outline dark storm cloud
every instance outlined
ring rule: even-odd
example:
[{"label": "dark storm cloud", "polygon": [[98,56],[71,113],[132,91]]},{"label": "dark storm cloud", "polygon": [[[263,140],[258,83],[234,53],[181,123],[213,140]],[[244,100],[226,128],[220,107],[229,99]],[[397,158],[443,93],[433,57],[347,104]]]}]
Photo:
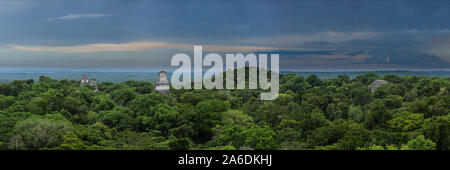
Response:
[{"label": "dark storm cloud", "polygon": [[[450,1],[340,1],[319,0],[317,1],[212,1],[177,1],[171,2],[149,1],[114,1],[114,3],[107,1],[46,1],[42,2],[26,1],[0,1],[0,21],[5,24],[0,27],[0,61],[3,66],[52,67],[109,67],[116,68],[169,66],[171,57],[179,51],[174,46],[183,48],[187,52],[192,51],[191,45],[201,45],[216,46],[220,50],[224,46],[233,46],[235,52],[249,52],[241,49],[266,48],[255,52],[280,53],[280,68],[293,69],[312,67],[319,69],[340,68],[344,69],[387,68],[423,69],[432,68],[449,68],[450,56],[448,38],[450,23]],[[156,48],[155,44],[164,44],[163,48]]]}]

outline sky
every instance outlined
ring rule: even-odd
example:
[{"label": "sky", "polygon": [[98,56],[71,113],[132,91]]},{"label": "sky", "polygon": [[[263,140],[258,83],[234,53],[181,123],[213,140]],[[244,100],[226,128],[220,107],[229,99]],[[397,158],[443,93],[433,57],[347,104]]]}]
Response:
[{"label": "sky", "polygon": [[280,70],[450,70],[450,1],[431,0],[359,1],[354,0],[338,1],[327,0],[283,1],[205,1],[146,1],[136,0],[126,1],[114,0],[68,1],[46,0],[40,1],[18,0],[0,1],[0,69],[141,69],[145,70],[176,69],[170,66],[171,59],[175,54],[183,52],[192,55],[194,45],[203,45],[204,54],[211,53],[231,53],[280,54]]}]

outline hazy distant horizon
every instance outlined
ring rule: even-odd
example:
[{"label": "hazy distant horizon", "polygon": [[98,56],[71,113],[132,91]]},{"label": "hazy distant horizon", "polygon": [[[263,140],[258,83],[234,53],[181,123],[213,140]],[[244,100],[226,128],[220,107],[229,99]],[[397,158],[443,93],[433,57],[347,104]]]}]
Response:
[{"label": "hazy distant horizon", "polygon": [[[94,78],[101,82],[124,82],[128,80],[155,82],[159,71],[105,71],[83,70],[0,70],[0,83],[8,83],[17,80],[25,80],[30,79],[39,80],[39,76],[47,76],[53,79],[60,80],[66,79],[73,80],[79,80],[84,73],[90,78]],[[416,76],[439,77],[450,77],[450,71],[404,71],[399,70],[391,71],[384,70],[386,71],[280,71],[281,74],[286,74],[293,73],[305,77],[314,74],[323,79],[330,78],[335,78],[339,75],[348,75],[352,79],[357,76],[369,73],[375,73],[381,76],[388,74],[394,74],[398,76],[409,76],[407,75]],[[170,78],[172,71],[167,71]]]},{"label": "hazy distant horizon", "polygon": [[[154,69],[124,69],[126,68],[118,69],[99,69],[65,68],[0,68],[0,72],[6,72],[4,71],[14,72],[14,71],[18,72],[41,71],[51,71],[74,72],[161,72],[159,71],[173,72],[177,67],[172,68]],[[442,69],[439,68],[435,69],[280,69],[279,72],[376,72],[395,71],[418,72],[433,72],[435,71],[450,72],[450,68],[448,69]],[[206,72],[209,68],[203,68],[202,72]]]}]

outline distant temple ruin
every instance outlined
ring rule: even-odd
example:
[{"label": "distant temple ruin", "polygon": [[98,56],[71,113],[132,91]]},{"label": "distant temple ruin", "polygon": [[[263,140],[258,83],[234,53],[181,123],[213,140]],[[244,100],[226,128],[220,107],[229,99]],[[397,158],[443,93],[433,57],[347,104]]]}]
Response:
[{"label": "distant temple ruin", "polygon": [[158,73],[158,78],[156,83],[155,90],[162,94],[167,94],[169,93],[169,89],[170,89],[167,77],[167,73],[164,71],[162,71]]},{"label": "distant temple ruin", "polygon": [[97,80],[95,79],[88,79],[88,76],[85,74],[83,74],[82,77],[80,84],[80,87],[82,87],[86,85],[94,86],[95,88],[94,92],[98,91],[97,84]]},{"label": "distant temple ruin", "polygon": [[370,84],[369,87],[370,87],[372,92],[373,92],[379,87],[383,85],[388,83],[387,81],[383,80],[376,80]]}]

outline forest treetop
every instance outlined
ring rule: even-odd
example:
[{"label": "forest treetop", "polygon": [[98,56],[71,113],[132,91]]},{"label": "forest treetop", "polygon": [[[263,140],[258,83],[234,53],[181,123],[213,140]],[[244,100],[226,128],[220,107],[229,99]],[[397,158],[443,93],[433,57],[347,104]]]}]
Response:
[{"label": "forest treetop", "polygon": [[[335,78],[321,79],[314,75],[304,77],[293,74],[280,74],[280,93],[277,99],[270,101],[262,101],[258,99],[259,89],[228,90],[171,90],[170,94],[163,95],[156,92],[152,83],[143,81],[107,82],[99,82],[97,92],[90,86],[81,87],[78,80],[56,80],[43,76],[36,81],[32,79],[0,84],[0,149],[70,149],[74,150],[97,149],[262,149],[372,149],[380,150],[389,149],[435,149],[448,150],[450,146],[450,78],[385,75],[380,76],[373,73],[369,73],[352,79],[345,75],[340,75]],[[372,92],[368,85],[378,79],[389,82]]]}]

